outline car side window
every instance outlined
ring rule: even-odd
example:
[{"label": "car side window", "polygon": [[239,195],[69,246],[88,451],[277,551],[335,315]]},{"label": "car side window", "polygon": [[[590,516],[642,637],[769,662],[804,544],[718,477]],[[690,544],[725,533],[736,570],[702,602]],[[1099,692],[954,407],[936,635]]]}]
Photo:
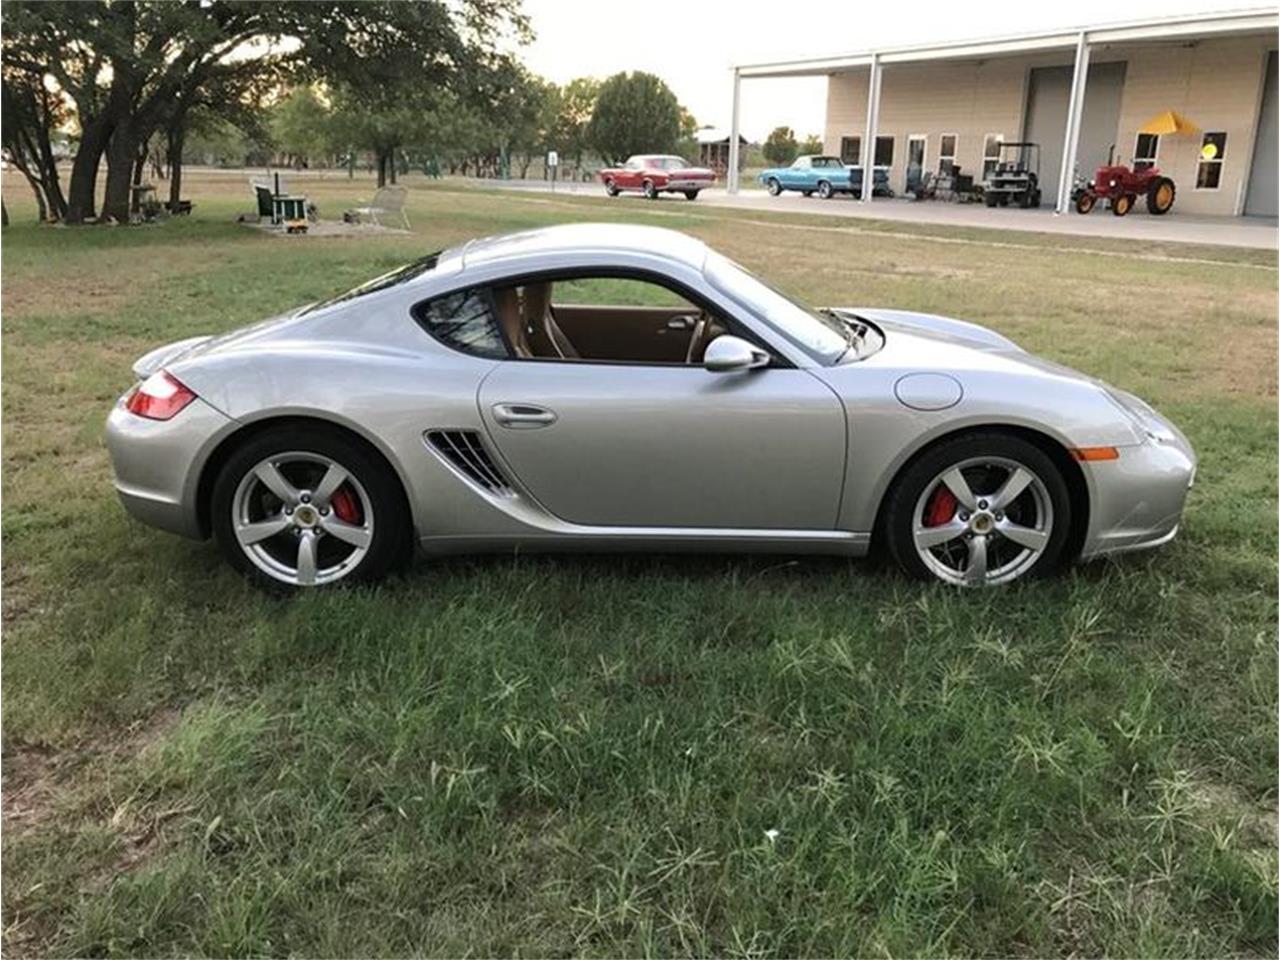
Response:
[{"label": "car side window", "polygon": [[493,300],[488,290],[481,286],[451,293],[417,305],[412,312],[421,327],[434,338],[452,348],[476,356],[497,359],[507,358],[510,354],[499,327]]},{"label": "car side window", "polygon": [[508,338],[514,358],[526,360],[685,365],[701,365],[707,344],[730,329],[723,319],[661,282],[629,276],[603,274],[545,278],[493,289],[499,326]]}]

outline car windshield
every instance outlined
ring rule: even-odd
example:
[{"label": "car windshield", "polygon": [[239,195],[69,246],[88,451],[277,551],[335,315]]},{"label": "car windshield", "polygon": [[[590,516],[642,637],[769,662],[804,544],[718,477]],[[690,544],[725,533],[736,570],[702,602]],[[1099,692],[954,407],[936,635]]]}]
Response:
[{"label": "car windshield", "polygon": [[350,290],[314,304],[306,312],[312,312],[367,295],[381,291],[413,279],[432,270],[436,267],[441,250],[404,265],[364,283]]},{"label": "car windshield", "polygon": [[813,310],[795,301],[733,261],[713,251],[709,251],[705,265],[705,274],[713,286],[738,302],[769,323],[789,340],[824,365],[835,364],[852,346],[852,335],[847,326],[834,316]]}]

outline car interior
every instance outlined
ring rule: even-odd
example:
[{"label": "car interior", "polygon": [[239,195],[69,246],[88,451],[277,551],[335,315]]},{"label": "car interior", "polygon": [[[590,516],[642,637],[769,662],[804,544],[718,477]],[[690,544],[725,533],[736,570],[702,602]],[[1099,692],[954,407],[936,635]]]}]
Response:
[{"label": "car interior", "polygon": [[[708,311],[685,300],[661,285],[635,280],[576,278],[562,281],[541,281],[493,289],[494,305],[501,328],[516,358],[678,364],[701,364],[708,343],[728,330],[727,325]],[[612,302],[579,302],[588,297]]]}]

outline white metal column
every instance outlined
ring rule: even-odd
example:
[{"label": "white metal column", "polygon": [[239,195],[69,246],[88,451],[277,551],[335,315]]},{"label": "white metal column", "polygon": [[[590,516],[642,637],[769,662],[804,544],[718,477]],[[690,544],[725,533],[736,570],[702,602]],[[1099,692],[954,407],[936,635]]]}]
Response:
[{"label": "white metal column", "polygon": [[1076,166],[1078,145],[1087,82],[1090,51],[1087,32],[1081,31],[1078,37],[1065,134],[1057,201],[1055,214],[1065,214],[1069,210]]},{"label": "white metal column", "polygon": [[728,169],[726,173],[726,189],[729,194],[737,194],[739,190],[739,141],[740,87],[741,79],[739,71],[735,67],[733,77],[733,92],[731,122],[728,157]]},{"label": "white metal column", "polygon": [[866,131],[860,157],[863,174],[860,200],[868,204],[872,199],[874,184],[875,143],[878,129],[878,117],[880,102],[881,68],[878,54],[873,53],[871,58],[868,88],[868,100],[866,118]]}]

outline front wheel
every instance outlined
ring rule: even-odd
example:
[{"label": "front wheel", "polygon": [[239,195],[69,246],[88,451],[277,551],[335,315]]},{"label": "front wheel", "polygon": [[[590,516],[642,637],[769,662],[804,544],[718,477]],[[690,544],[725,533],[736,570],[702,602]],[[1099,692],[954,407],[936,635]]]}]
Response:
[{"label": "front wheel", "polygon": [[1096,195],[1087,191],[1080,194],[1075,201],[1075,209],[1080,214],[1086,215],[1090,213],[1094,207],[1097,199]]},{"label": "front wheel", "polygon": [[652,181],[646,179],[643,184],[643,194],[646,199],[655,200],[658,196],[658,192]]},{"label": "front wheel", "polygon": [[932,447],[911,464],[896,481],[886,506],[884,533],[892,557],[909,574],[960,586],[990,586],[1053,572],[1062,562],[1071,524],[1070,498],[1064,478],[1050,457],[1031,442],[1003,433],[983,433],[959,437]]},{"label": "front wheel", "polygon": [[1149,215],[1163,215],[1169,212],[1174,203],[1176,192],[1174,182],[1166,177],[1157,177],[1150,183],[1146,197],[1146,202]]},{"label": "front wheel", "polygon": [[620,192],[613,179],[611,178],[605,180],[604,184],[607,195],[611,197],[617,197]]},{"label": "front wheel", "polygon": [[826,181],[820,181],[818,185],[818,196],[823,199],[830,199],[833,195],[833,189],[831,184]]},{"label": "front wheel", "polygon": [[700,191],[695,189],[696,190],[688,190],[684,191],[684,194],[687,199],[691,201],[696,200]]},{"label": "front wheel", "polygon": [[249,440],[232,454],[215,479],[211,503],[212,528],[217,543],[232,566],[263,584],[277,588],[298,588],[379,579],[407,556],[411,543],[412,523],[400,484],[388,466],[361,444],[338,431],[314,426],[269,430]]},{"label": "front wheel", "polygon": [[766,184],[767,191],[770,195],[775,197],[780,195],[782,191],[781,183],[775,178],[769,178]]}]

